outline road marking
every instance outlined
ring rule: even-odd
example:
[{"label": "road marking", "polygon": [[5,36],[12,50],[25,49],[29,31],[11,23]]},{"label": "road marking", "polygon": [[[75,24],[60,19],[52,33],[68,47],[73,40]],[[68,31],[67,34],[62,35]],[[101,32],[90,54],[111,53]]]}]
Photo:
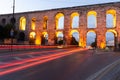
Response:
[{"label": "road marking", "polygon": [[27,55],[28,57],[33,58],[35,57],[32,55]]},{"label": "road marking", "polygon": [[9,64],[9,62],[0,62],[0,65],[5,64]]},{"label": "road marking", "polygon": [[106,74],[117,65],[120,64],[120,59],[117,60],[103,68],[97,72],[87,78],[86,80],[101,80],[102,77]]},{"label": "road marking", "polygon": [[14,57],[14,59],[18,60],[22,60],[22,58],[18,57]]}]

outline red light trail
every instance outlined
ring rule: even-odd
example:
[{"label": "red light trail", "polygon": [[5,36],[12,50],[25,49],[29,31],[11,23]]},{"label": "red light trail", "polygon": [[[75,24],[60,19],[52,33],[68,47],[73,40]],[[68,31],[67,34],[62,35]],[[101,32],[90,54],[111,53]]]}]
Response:
[{"label": "red light trail", "polygon": [[67,51],[63,53],[64,52],[59,52],[55,54],[50,54],[45,56],[41,56],[36,58],[28,59],[15,62],[11,64],[7,64],[3,66],[0,66],[0,69],[3,69],[3,71],[0,71],[0,76],[4,75],[17,71],[22,70],[26,68],[41,64],[52,60],[60,58],[65,56],[70,55],[77,52],[83,50],[81,49],[77,48],[79,49],[74,49],[70,51]]}]

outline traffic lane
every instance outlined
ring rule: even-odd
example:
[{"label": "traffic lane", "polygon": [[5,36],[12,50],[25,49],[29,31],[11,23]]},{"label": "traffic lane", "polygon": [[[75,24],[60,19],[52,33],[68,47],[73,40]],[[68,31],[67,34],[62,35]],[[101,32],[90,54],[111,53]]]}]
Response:
[{"label": "traffic lane", "polygon": [[[9,61],[13,59],[14,61],[14,57],[16,57],[25,58],[23,57],[27,58],[25,57],[31,57],[31,55],[34,56],[46,55],[50,54],[54,54],[59,52],[63,52],[64,51],[65,52],[71,50],[71,48],[64,48],[66,49],[62,48],[64,49],[53,48],[55,49],[51,48],[52,49],[49,48],[47,49],[38,49],[32,50],[30,49],[26,51],[27,50],[23,51],[17,51],[2,53],[0,53],[0,61],[7,61],[8,60]],[[79,48],[77,46],[76,48],[72,48],[72,50],[75,49]],[[17,58],[15,58],[15,59],[16,59]]]},{"label": "traffic lane", "polygon": [[79,48],[77,49],[76,49],[69,51],[63,52],[59,52],[55,54],[49,55],[43,56],[45,57],[40,57],[27,60],[21,62],[17,62],[14,64],[12,64],[10,65],[11,64],[7,65],[1,66],[1,70],[2,70],[0,73],[0,75],[3,75],[11,73],[17,71],[30,67],[40,64],[53,60],[64,56],[70,55],[81,50],[84,50]]},{"label": "traffic lane", "polygon": [[25,50],[27,49],[19,50],[15,50],[11,51],[11,50],[6,51],[8,50],[2,51],[1,49],[0,53],[0,57],[1,56],[11,55],[11,56],[15,54],[19,54],[31,52],[36,52],[41,51],[39,52],[44,51],[59,50],[57,49],[59,48],[41,48],[39,49],[29,49]]},{"label": "traffic lane", "polygon": [[[8,61],[15,60],[16,56],[17,57],[24,59],[22,58],[27,58],[31,57],[31,54],[33,56],[37,56],[35,57],[40,56],[51,54],[55,54],[56,53],[66,51],[64,52],[71,50],[69,49],[50,49],[52,50],[47,49],[45,50],[33,51],[25,52],[21,52],[21,55],[19,51],[19,53],[9,54],[0,56],[0,61]],[[14,59],[14,57],[15,57],[15,58]]]},{"label": "traffic lane", "polygon": [[[20,80],[18,79],[27,80],[34,80],[32,79],[37,80],[41,79],[44,80],[58,80],[56,79],[52,79],[55,78],[62,77],[60,75],[64,73],[63,71],[65,71],[67,67],[71,66],[72,68],[72,65],[68,63],[72,61],[73,62],[72,58],[70,57],[67,59],[65,60],[63,59],[67,57],[63,57],[63,58],[48,62],[38,66],[33,67],[35,68],[30,68],[26,70],[21,70],[23,71],[18,72],[8,75],[1,77],[2,80],[8,80],[6,79],[13,80]],[[53,78],[49,78],[52,77],[51,74],[52,72]],[[74,56],[76,57],[72,57],[76,59],[77,56]],[[68,72],[66,70],[65,74],[66,72],[68,73],[70,72]],[[36,76],[37,74],[37,78]],[[46,76],[47,74],[47,78]]]},{"label": "traffic lane", "polygon": [[94,73],[104,67],[108,64],[114,61],[120,57],[113,54],[107,54],[103,55],[105,54],[99,55],[92,55],[92,51],[81,51],[83,52],[78,52],[78,53],[67,56],[59,59],[48,62],[41,65],[35,66],[31,68],[28,68],[28,69],[13,73],[8,75],[2,76],[1,75],[0,80],[85,80],[86,78]]}]

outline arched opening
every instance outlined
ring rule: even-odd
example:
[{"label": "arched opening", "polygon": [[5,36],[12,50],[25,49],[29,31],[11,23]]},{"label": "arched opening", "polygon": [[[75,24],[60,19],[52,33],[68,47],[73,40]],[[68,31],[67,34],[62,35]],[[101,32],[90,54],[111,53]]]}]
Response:
[{"label": "arched opening", "polygon": [[109,28],[114,28],[116,25],[116,11],[114,10],[108,10],[106,13],[106,27]]},{"label": "arched opening", "polygon": [[18,41],[25,41],[25,33],[24,32],[20,32],[19,35]]},{"label": "arched opening", "polygon": [[36,18],[32,18],[31,25],[31,29],[34,30],[35,30],[36,24]]},{"label": "arched opening", "polygon": [[115,48],[116,44],[116,41],[117,35],[116,31],[112,30],[108,30],[106,33],[106,47],[113,48]]},{"label": "arched opening", "polygon": [[20,23],[19,30],[25,31],[26,27],[26,18],[25,17],[21,17],[20,19]]},{"label": "arched opening", "polygon": [[56,42],[55,40],[56,44],[62,45],[63,43],[64,45],[64,37],[63,32],[57,32],[56,35]]},{"label": "arched opening", "polygon": [[31,44],[35,44],[36,33],[34,32],[30,32],[29,39],[29,43]]},{"label": "arched opening", "polygon": [[80,41],[79,36],[79,32],[76,30],[72,30],[71,33],[71,45],[79,45],[79,39]]},{"label": "arched opening", "polygon": [[97,21],[96,16],[97,18],[97,13],[94,11],[89,11],[87,15],[87,27],[90,28],[96,28],[97,26]]},{"label": "arched opening", "polygon": [[79,28],[79,14],[76,12],[75,12],[71,14],[71,25],[72,29],[75,28]]},{"label": "arched opening", "polygon": [[96,33],[93,31],[89,31],[87,34],[87,47],[97,47],[97,43],[96,40],[97,42],[96,37]]},{"label": "arched opening", "polygon": [[47,29],[48,25],[48,17],[46,15],[43,19],[43,28],[44,30]]},{"label": "arched opening", "polygon": [[42,36],[41,40],[42,38],[41,43],[43,45],[48,45],[48,33],[47,32],[43,32],[41,38]]},{"label": "arched opening", "polygon": [[6,23],[6,19],[4,17],[2,20],[2,24],[5,25]]},{"label": "arched opening", "polygon": [[55,18],[56,22],[56,29],[64,29],[64,14],[60,13],[58,13]]}]

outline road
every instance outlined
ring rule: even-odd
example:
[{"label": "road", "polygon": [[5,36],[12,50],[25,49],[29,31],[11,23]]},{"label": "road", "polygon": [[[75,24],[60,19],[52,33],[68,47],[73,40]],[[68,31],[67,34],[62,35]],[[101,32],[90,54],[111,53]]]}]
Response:
[{"label": "road", "polygon": [[[120,54],[119,53],[111,52],[95,52],[92,50],[86,50],[78,48],[70,48],[66,49],[58,49],[40,50],[31,52],[27,52],[19,54],[10,55],[6,54],[7,55],[1,55],[0,58],[1,62],[2,62],[0,66],[0,80],[84,80],[88,78],[89,76],[103,68],[109,64],[120,58]],[[10,59],[13,58],[15,59]],[[5,63],[7,64],[2,64]]]}]

